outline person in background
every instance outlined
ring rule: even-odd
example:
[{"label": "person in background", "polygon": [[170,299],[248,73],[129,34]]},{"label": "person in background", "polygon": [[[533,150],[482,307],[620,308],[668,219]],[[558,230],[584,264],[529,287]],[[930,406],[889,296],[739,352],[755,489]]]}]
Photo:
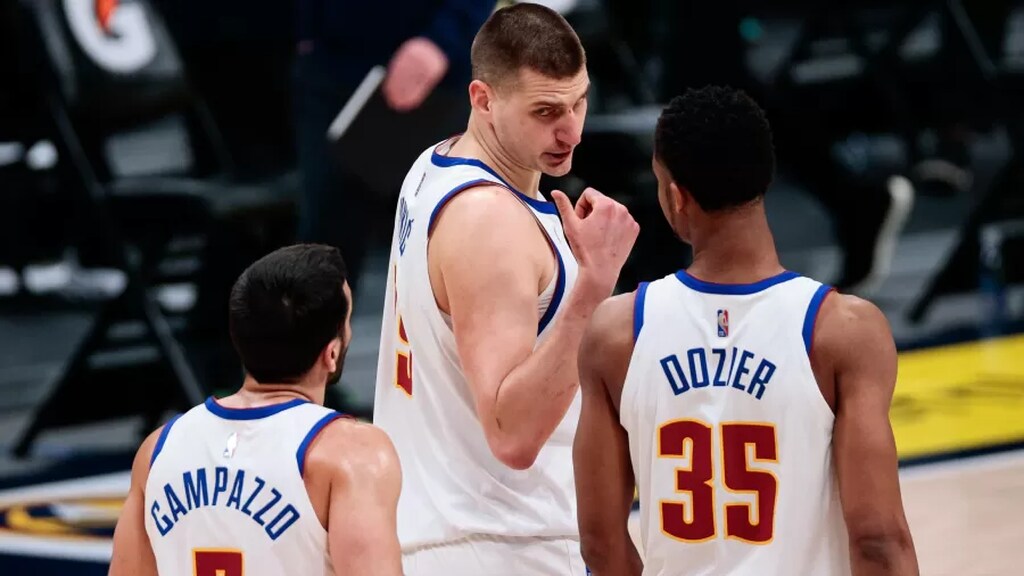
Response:
[{"label": "person in background", "polygon": [[297,52],[293,72],[294,108],[298,163],[302,178],[301,202],[298,233],[300,241],[319,242],[342,247],[349,270],[349,284],[355,292],[370,236],[365,193],[339,180],[332,167],[327,128],[371,67],[387,64],[388,72],[381,89],[390,107],[404,113],[416,109],[438,85],[466,86],[470,78],[469,50],[474,35],[495,7],[495,0],[399,0],[385,3],[360,0],[297,0]]}]

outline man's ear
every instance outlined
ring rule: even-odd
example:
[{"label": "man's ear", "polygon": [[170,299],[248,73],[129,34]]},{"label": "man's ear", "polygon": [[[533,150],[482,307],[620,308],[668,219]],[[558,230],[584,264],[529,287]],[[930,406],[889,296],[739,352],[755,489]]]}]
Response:
[{"label": "man's ear", "polygon": [[680,186],[674,180],[669,183],[669,192],[670,206],[675,214],[682,215],[689,212],[693,200],[692,196],[685,188]]},{"label": "man's ear", "polygon": [[473,110],[480,114],[488,115],[492,113],[494,97],[494,91],[492,87],[479,79],[471,81],[468,89],[470,98],[470,103]]},{"label": "man's ear", "polygon": [[336,371],[340,358],[342,346],[340,337],[336,337],[329,342],[325,348],[321,356],[321,359],[326,366],[328,372],[332,372]]}]

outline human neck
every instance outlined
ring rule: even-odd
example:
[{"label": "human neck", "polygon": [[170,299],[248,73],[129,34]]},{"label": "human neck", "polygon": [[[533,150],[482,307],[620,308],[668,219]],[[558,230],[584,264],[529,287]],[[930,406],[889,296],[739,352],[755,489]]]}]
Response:
[{"label": "human neck", "polygon": [[691,243],[694,255],[692,264],[687,269],[688,273],[704,281],[725,284],[742,284],[753,283],[778,274],[784,271],[779,261],[772,234],[765,215],[762,201],[723,213],[707,215],[703,222],[691,229]]},{"label": "human neck", "polygon": [[471,113],[467,131],[454,143],[449,152],[450,156],[478,159],[496,171],[501,177],[518,191],[530,197],[536,197],[540,182],[541,175],[538,171],[530,169],[516,163],[498,140],[492,128],[479,120]]},{"label": "human neck", "polygon": [[237,408],[252,408],[276,404],[296,399],[302,399],[312,403],[323,404],[325,399],[325,388],[323,384],[315,385],[311,382],[304,380],[294,384],[262,384],[254,380],[251,376],[247,375],[241,388],[235,393],[229,396],[218,400],[218,402],[228,407]]}]

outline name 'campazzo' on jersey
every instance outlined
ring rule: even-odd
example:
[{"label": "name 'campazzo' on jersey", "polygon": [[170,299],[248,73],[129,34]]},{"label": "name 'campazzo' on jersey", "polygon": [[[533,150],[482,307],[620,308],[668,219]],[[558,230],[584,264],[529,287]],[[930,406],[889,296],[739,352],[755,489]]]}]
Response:
[{"label": "name 'campazzo' on jersey", "polygon": [[[216,467],[211,476],[206,467],[182,473],[182,485],[172,487],[171,482],[163,486],[164,502],[154,500],[148,508],[161,536],[166,536],[189,511],[208,506],[232,507],[248,516],[264,528],[271,540],[276,540],[299,519],[300,514],[291,503],[281,504],[281,492],[272,486],[265,492],[266,481],[250,473],[248,483],[243,469],[231,470],[226,467]],[[212,475],[213,480],[212,495],[209,487],[209,479]]]},{"label": "name 'campazzo' on jersey", "polygon": [[693,348],[688,350],[682,359],[674,353],[660,360],[661,366],[675,395],[683,394],[692,388],[698,389],[708,387],[729,387],[744,391],[760,400],[776,370],[776,364],[765,358],[758,359],[753,352],[735,347],[728,348]]}]

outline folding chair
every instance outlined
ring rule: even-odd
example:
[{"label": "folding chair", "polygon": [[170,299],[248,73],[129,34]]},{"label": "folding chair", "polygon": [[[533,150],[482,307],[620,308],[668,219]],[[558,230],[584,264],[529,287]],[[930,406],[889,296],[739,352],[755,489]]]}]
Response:
[{"label": "folding chair", "polygon": [[[295,179],[286,174],[267,182],[242,182],[234,173],[230,156],[201,97],[191,88],[174,45],[161,20],[147,0],[116,3],[110,12],[98,12],[91,0],[18,0],[22,34],[19,40],[26,70],[39,71],[39,93],[51,122],[60,156],[67,161],[67,183],[79,189],[105,255],[128,276],[124,293],[104,305],[14,450],[24,457],[43,430],[127,415],[143,415],[143,434],[154,428],[165,411],[184,409],[202,401],[205,389],[179,335],[205,335],[215,347],[224,347],[227,293],[231,283],[247,262],[291,240],[295,206]],[[175,282],[190,282],[197,286],[198,299],[190,314],[172,319],[156,298],[155,287]],[[86,402],[101,409],[83,410]],[[180,265],[168,267],[168,257]]]}]

